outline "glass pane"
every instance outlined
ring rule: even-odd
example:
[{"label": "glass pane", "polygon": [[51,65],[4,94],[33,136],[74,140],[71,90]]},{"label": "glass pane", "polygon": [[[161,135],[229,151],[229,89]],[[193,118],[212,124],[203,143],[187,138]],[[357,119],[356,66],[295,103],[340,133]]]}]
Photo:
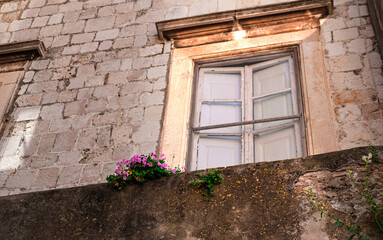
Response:
[{"label": "glass pane", "polygon": [[277,94],[262,98],[253,101],[253,116],[254,120],[284,116],[293,115],[292,95],[291,92],[286,92]]},{"label": "glass pane", "polygon": [[254,136],[254,162],[269,161],[280,160],[294,158],[298,157],[297,154],[297,144],[296,142],[294,126],[292,126],[287,128],[279,129],[267,132]]},{"label": "glass pane", "polygon": [[198,145],[197,160],[197,170],[210,168],[223,167],[241,164],[241,137],[221,136],[215,137],[200,137]]},{"label": "glass pane", "polygon": [[228,100],[235,99],[241,99],[241,87],[240,89],[241,81],[241,73],[225,73],[209,72],[204,73],[203,86],[203,100],[215,100],[230,99]]},{"label": "glass pane", "polygon": [[253,96],[258,96],[283,90],[291,87],[290,77],[289,70],[289,65],[288,61],[286,61],[273,66],[262,69],[253,71]]},{"label": "glass pane", "polygon": [[[241,108],[241,103],[202,103],[201,113],[200,126],[204,126],[220,124],[236,122],[240,122],[242,117]],[[209,130],[204,132],[237,133],[241,133],[241,126],[235,126],[235,127],[215,129]]]}]

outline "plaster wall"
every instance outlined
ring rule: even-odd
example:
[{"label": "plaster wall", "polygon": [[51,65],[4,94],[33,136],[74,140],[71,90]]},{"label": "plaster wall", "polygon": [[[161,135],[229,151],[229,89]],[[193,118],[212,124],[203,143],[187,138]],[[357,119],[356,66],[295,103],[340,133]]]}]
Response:
[{"label": "plaster wall", "polygon": [[[283,2],[288,1],[240,0],[236,1],[148,0],[129,1],[125,0],[34,0],[22,1],[0,1],[0,44],[40,39],[44,42],[48,50],[46,57],[31,62],[26,66],[19,91],[0,144],[0,195],[10,195],[26,192],[69,187],[104,182],[107,175],[113,173],[116,161],[140,153],[147,153],[156,150],[160,136],[168,81],[172,47],[170,42],[163,42],[158,39],[155,22],[164,20]],[[325,75],[329,91],[322,96],[328,100],[332,123],[320,122],[334,133],[329,149],[344,149],[364,145],[371,140],[375,145],[383,144],[383,132],[382,109],[383,91],[382,62],[366,6],[366,1],[334,0],[334,13],[322,20],[319,36],[325,69]],[[322,142],[326,142],[327,135],[323,135]]]}]

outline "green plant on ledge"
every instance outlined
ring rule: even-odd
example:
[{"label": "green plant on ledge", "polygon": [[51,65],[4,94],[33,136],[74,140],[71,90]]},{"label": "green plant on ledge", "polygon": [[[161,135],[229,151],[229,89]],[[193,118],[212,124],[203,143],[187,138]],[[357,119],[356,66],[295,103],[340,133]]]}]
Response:
[{"label": "green plant on ledge", "polygon": [[204,188],[206,190],[202,193],[205,198],[206,201],[210,201],[209,196],[213,195],[214,193],[213,186],[217,185],[222,183],[222,177],[220,174],[220,170],[218,169],[209,169],[206,174],[200,173],[198,173],[199,178],[196,180],[191,180],[189,184],[196,185],[200,188]]},{"label": "green plant on ledge", "polygon": [[[362,159],[365,163],[364,185],[360,186],[358,185],[352,171],[348,169],[348,175],[353,183],[353,186],[358,190],[359,194],[370,207],[370,212],[375,222],[382,233],[383,233],[383,195],[381,192],[379,196],[380,199],[377,202],[374,195],[370,191],[372,187],[370,183],[370,177],[368,169],[369,164],[373,162],[380,162],[380,160],[375,147],[369,143],[370,152],[367,156],[363,156]],[[321,218],[324,215],[329,217],[335,220],[335,226],[342,225],[352,234],[349,239],[353,239],[356,235],[357,236],[364,240],[369,240],[369,238],[361,234],[358,226],[353,226],[345,221],[337,218],[328,212],[326,212],[322,206],[316,201],[310,187],[308,189],[308,194],[312,203],[321,213]],[[383,182],[382,176],[380,176],[382,181]]]},{"label": "green plant on ledge", "polygon": [[152,153],[148,155],[135,155],[129,160],[124,159],[117,163],[117,168],[114,175],[109,175],[106,179],[108,183],[112,185],[116,189],[120,190],[128,183],[141,183],[164,176],[169,176],[175,173],[180,173],[185,167],[180,168],[182,169],[174,168],[176,169],[169,168],[165,161],[164,154],[159,155]]}]

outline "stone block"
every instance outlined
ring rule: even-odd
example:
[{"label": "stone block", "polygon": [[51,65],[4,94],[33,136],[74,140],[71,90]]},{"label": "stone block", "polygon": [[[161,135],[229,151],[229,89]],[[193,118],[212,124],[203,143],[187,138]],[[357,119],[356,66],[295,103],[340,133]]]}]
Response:
[{"label": "stone block", "polygon": [[153,88],[152,84],[151,84],[148,82],[130,82],[122,86],[121,91],[121,95],[124,95],[136,93],[140,94],[144,92],[151,92]]},{"label": "stone block", "polygon": [[106,30],[97,32],[95,40],[97,41],[101,41],[105,40],[114,39],[118,37],[119,33],[119,29],[108,29],[110,30]]},{"label": "stone block", "polygon": [[[83,89],[79,89],[77,96],[77,100],[86,100],[91,98],[92,94],[94,89],[92,88],[81,88]],[[88,101],[87,107],[89,106],[89,102]]]},{"label": "stone block", "polygon": [[348,55],[339,57],[335,57],[330,60],[330,70],[334,72],[349,71],[357,70],[362,68],[363,66],[362,62],[359,55],[355,54],[352,54]]},{"label": "stone block", "polygon": [[71,118],[67,118],[65,119],[60,119],[52,120],[52,122],[49,129],[50,129],[50,132],[58,132],[69,131],[71,127],[72,123],[72,119]]},{"label": "stone block", "polygon": [[58,96],[58,92],[46,92],[48,93],[44,93],[42,100],[42,104],[47,104],[56,103],[57,101]]},{"label": "stone block", "polygon": [[132,136],[132,141],[135,143],[141,143],[148,142],[152,141],[153,142],[158,140],[160,131],[160,123],[158,122],[148,122],[144,121],[141,125],[137,126],[133,131]]},{"label": "stone block", "polygon": [[131,12],[124,14],[118,14],[116,18],[115,25],[115,27],[124,27],[133,23],[135,23],[134,22],[136,18],[136,12],[131,11]]},{"label": "stone block", "polygon": [[151,66],[153,61],[153,58],[151,57],[147,57],[143,58],[135,58],[133,62],[133,66],[132,64],[133,69],[138,69],[147,68]]},{"label": "stone block", "polygon": [[347,104],[343,105],[335,107],[335,112],[336,118],[338,123],[350,122],[354,121],[358,121],[362,120],[362,113],[360,108],[359,105],[355,104]]},{"label": "stone block", "polygon": [[169,60],[169,54],[164,54],[160,55],[157,55],[153,57],[153,61],[152,65],[154,66],[158,66],[167,65]]},{"label": "stone block", "polygon": [[52,43],[51,47],[61,47],[69,45],[70,35],[61,35],[63,36],[59,36],[55,37]]},{"label": "stone block", "polygon": [[350,7],[349,5],[347,12],[349,17],[352,18],[358,17],[360,16],[359,11],[358,5],[351,5]]},{"label": "stone block", "polygon": [[41,113],[40,115],[41,119],[45,120],[60,119],[62,118],[63,114],[64,105],[62,104],[56,103],[58,104],[47,105],[42,107]]},{"label": "stone block", "polygon": [[75,67],[64,67],[62,68],[58,68],[54,69],[53,75],[51,79],[54,80],[67,79],[71,78],[75,75],[76,69]]},{"label": "stone block", "polygon": [[39,13],[39,16],[50,16],[56,14],[58,11],[58,5],[48,5],[50,6],[46,6],[42,7]]},{"label": "stone block", "polygon": [[86,43],[81,46],[80,53],[82,53],[93,52],[97,50],[98,46],[98,42],[88,42],[90,43]]},{"label": "stone block", "polygon": [[[150,9],[147,11],[143,13],[146,13],[140,16],[136,17],[136,22],[139,23],[154,23],[163,20],[165,16],[165,12],[164,9]],[[198,14],[199,15],[202,13]]]},{"label": "stone block", "polygon": [[17,20],[10,23],[9,27],[9,31],[16,31],[20,30],[27,29],[31,26],[32,20],[33,19],[24,19],[22,20]]},{"label": "stone block", "polygon": [[40,140],[40,136],[28,135],[30,136],[25,136],[20,146],[20,149],[19,154],[24,157],[31,156],[35,154],[36,154],[39,144]]},{"label": "stone block", "polygon": [[119,87],[118,87],[114,85],[104,85],[106,86],[102,86],[96,87],[93,93],[93,96],[96,98],[105,98],[110,97],[117,96],[119,92]]},{"label": "stone block", "polygon": [[[4,44],[8,43],[8,42],[11,38],[11,33],[5,32],[7,33],[0,33],[0,44]],[[14,39],[13,37],[12,39]]]},{"label": "stone block", "polygon": [[118,111],[114,111],[116,112],[111,112],[101,113],[93,116],[91,120],[93,126],[108,126],[112,124],[117,124],[121,122],[122,112]]},{"label": "stone block", "polygon": [[43,60],[37,60],[32,62],[30,69],[35,70],[40,70],[45,69],[47,68],[50,61],[50,59],[47,59]]},{"label": "stone block", "polygon": [[112,132],[112,136],[111,138],[113,142],[114,146],[116,146],[124,144],[128,144],[131,142],[131,138],[130,136],[132,133],[132,126],[128,123],[123,124],[118,126],[113,126]]},{"label": "stone block", "polygon": [[30,168],[35,169],[39,169],[53,166],[53,165],[56,161],[58,156],[57,154],[53,154],[49,153],[50,154],[45,154],[42,156],[33,156],[25,158],[24,159],[25,161],[29,161],[30,163]]},{"label": "stone block", "polygon": [[327,43],[325,46],[326,55],[329,57],[332,57],[341,55],[345,55],[346,51],[342,42],[338,42],[334,43]]},{"label": "stone block", "polygon": [[44,6],[46,2],[46,0],[31,0],[29,4],[29,8],[36,8]]},{"label": "stone block", "polygon": [[139,36],[136,36],[134,39],[134,43],[133,45],[137,47],[141,47],[146,45],[147,43],[147,36],[143,35]]},{"label": "stone block", "polygon": [[69,151],[71,152],[66,152],[60,153],[57,161],[55,165],[59,166],[74,165],[78,164],[81,160],[82,159],[82,155],[80,151]]},{"label": "stone block", "polygon": [[[189,10],[187,6],[175,6],[166,10],[165,17],[166,20],[172,19],[183,18],[188,15],[188,10]],[[230,3],[234,3],[234,7],[235,5],[235,1],[224,1],[226,2],[230,4]],[[227,5],[226,3],[225,5]]]},{"label": "stone block", "polygon": [[26,95],[23,95],[18,97],[16,101],[16,103],[17,105],[22,107],[27,106],[36,106],[40,104],[42,98],[42,94],[30,94]]},{"label": "stone block", "polygon": [[108,84],[112,84],[119,85],[125,84],[127,82],[127,78],[128,74],[127,72],[111,72],[108,79]]},{"label": "stone block", "polygon": [[107,61],[100,63],[97,64],[97,72],[115,72],[119,71],[121,62],[121,60],[113,60],[111,61]]},{"label": "stone block", "polygon": [[61,14],[55,14],[51,16],[50,17],[49,22],[48,20],[48,25],[53,25],[62,23],[62,22],[64,15],[60,13]]},{"label": "stone block", "polygon": [[127,122],[131,124],[132,126],[136,126],[140,125],[143,121],[143,117],[144,111],[142,108],[136,107],[138,108],[134,108],[124,111],[123,120],[123,122]]},{"label": "stone block", "polygon": [[85,86],[88,87],[96,86],[100,86],[104,85],[104,81],[105,77],[104,75],[97,75],[99,76],[94,76],[88,77],[85,83]]},{"label": "stone block", "polygon": [[106,108],[107,104],[107,100],[105,99],[99,99],[97,100],[89,99],[86,109],[86,111],[87,113],[92,112],[104,112]]},{"label": "stone block", "polygon": [[40,189],[43,188],[52,188],[56,186],[56,183],[59,175],[60,169],[56,167],[52,167],[50,168],[46,168],[40,169],[36,180],[33,186]]},{"label": "stone block", "polygon": [[73,119],[72,126],[73,129],[80,129],[87,128],[91,126],[91,120],[95,114],[93,113],[88,113],[88,114],[77,116],[76,115]]},{"label": "stone block", "polygon": [[4,171],[8,171],[10,170],[14,171],[14,170],[18,169],[21,164],[21,161],[20,156],[14,155],[15,156],[0,157],[0,172],[1,170],[3,175],[4,173]]},{"label": "stone block", "polygon": [[6,187],[9,188],[30,189],[32,186],[37,176],[38,172],[36,171],[27,170],[25,171],[16,171],[16,173],[10,175],[6,183]]},{"label": "stone block", "polygon": [[85,129],[80,131],[79,134],[76,145],[76,149],[81,151],[82,150],[88,149],[89,150],[93,150],[95,146],[97,137],[97,132],[99,131],[95,128],[91,128],[93,129]]},{"label": "stone block", "polygon": [[36,106],[34,107],[22,107],[17,108],[14,114],[14,117],[15,121],[22,121],[35,120],[39,117],[41,108],[40,106]]},{"label": "stone block", "polygon": [[337,105],[352,104],[350,103],[358,104],[369,103],[374,101],[374,96],[376,96],[375,90],[368,88],[367,89],[351,90],[340,92],[336,92],[332,94],[332,99],[334,104]]},{"label": "stone block", "polygon": [[99,148],[109,147],[110,145],[111,131],[111,127],[109,126],[105,126],[107,127],[102,127],[98,129],[97,137],[96,142],[96,147]]},{"label": "stone block", "polygon": [[369,59],[371,66],[371,67],[375,68],[379,68],[382,67],[382,62],[381,55],[377,52],[372,52],[370,53],[369,54]]},{"label": "stone block", "polygon": [[85,100],[81,101],[76,101],[68,103],[65,104],[64,116],[80,115],[81,115],[86,112],[85,111],[86,101]]},{"label": "stone block", "polygon": [[98,17],[101,17],[114,15],[115,11],[115,5],[111,5],[113,6],[107,6],[101,7],[98,11]]},{"label": "stone block", "polygon": [[84,168],[81,178],[80,182],[83,183],[93,183],[98,182],[99,179],[101,175],[102,169],[102,164],[93,164],[89,165],[86,165]]},{"label": "stone block", "polygon": [[91,42],[93,41],[95,34],[96,33],[85,33],[81,34],[77,34],[73,35],[71,42],[73,44],[77,44]]},{"label": "stone block", "polygon": [[105,51],[103,50],[107,50],[111,48],[113,44],[113,41],[104,41],[100,43],[98,50]]},{"label": "stone block", "polygon": [[57,101],[60,102],[67,102],[74,101],[76,98],[77,94],[77,90],[64,90],[66,91],[61,91],[58,96]]},{"label": "stone block", "polygon": [[114,162],[104,163],[102,171],[101,178],[104,182],[106,178],[106,177],[110,175],[114,174],[114,172],[117,166],[116,167],[116,162],[112,161]]},{"label": "stone block", "polygon": [[33,22],[31,27],[33,28],[37,27],[41,27],[46,26],[49,18],[49,16],[43,16],[45,17],[40,17],[34,18]]},{"label": "stone block", "polygon": [[39,32],[41,30],[37,29],[27,29],[25,30],[17,31],[12,34],[11,41],[14,42],[22,42],[31,40],[35,40],[38,38]]},{"label": "stone block", "polygon": [[52,148],[52,152],[59,152],[70,151],[74,148],[78,133],[76,132],[78,131],[68,131],[64,132],[61,132],[57,134],[53,149]]},{"label": "stone block", "polygon": [[160,90],[164,90],[167,86],[167,81],[165,77],[163,77],[158,79],[154,82],[153,86],[153,90],[155,91]]},{"label": "stone block", "polygon": [[80,175],[82,171],[83,165],[74,165],[76,166],[71,166],[63,167],[61,171],[60,172],[59,177],[57,183],[58,186],[67,186],[67,185],[71,186],[75,184],[79,183]]},{"label": "stone block", "polygon": [[87,20],[87,22],[85,28],[85,32],[101,31],[102,30],[110,29],[113,27],[115,20],[115,16],[107,16],[109,17],[104,17],[92,19]]},{"label": "stone block", "polygon": [[151,7],[152,1],[150,0],[142,0],[135,2],[133,11],[138,11],[146,9],[149,9]]},{"label": "stone block", "polygon": [[66,23],[77,22],[79,18],[80,14],[80,12],[68,12],[64,14],[63,22]]},{"label": "stone block", "polygon": [[139,53],[141,57],[156,55],[162,53],[163,49],[163,45],[158,44],[158,45],[151,46],[140,49],[139,48]]},{"label": "stone block", "polygon": [[60,35],[61,30],[63,29],[63,25],[61,24],[57,24],[59,25],[52,25],[41,28],[41,30],[39,36],[42,37],[56,36]]},{"label": "stone block", "polygon": [[0,25],[0,32],[2,33],[6,32],[10,24],[9,23],[1,22]]},{"label": "stone block", "polygon": [[1,139],[0,146],[0,156],[11,156],[16,155],[21,141],[21,139],[20,137],[12,136],[10,137],[3,137],[5,138]]},{"label": "stone block", "polygon": [[65,4],[61,4],[59,7],[59,10],[57,11],[62,12],[69,12],[82,10],[83,4],[83,2],[69,2]]},{"label": "stone block", "polygon": [[151,79],[156,79],[161,77],[165,77],[167,72],[167,66],[162,66],[158,67],[155,67],[148,69],[148,78]]},{"label": "stone block", "polygon": [[132,66],[132,59],[130,58],[126,59],[122,59],[121,62],[120,70],[123,71],[130,70]]},{"label": "stone block", "polygon": [[81,45],[73,45],[69,47],[65,47],[62,53],[64,55],[72,55],[76,54],[80,52]]},{"label": "stone block", "polygon": [[132,70],[128,72],[128,80],[131,81],[136,81],[145,80],[147,75],[147,69],[141,69],[139,70]]},{"label": "stone block", "polygon": [[18,7],[18,3],[16,2],[4,2],[1,7],[0,10],[1,13],[3,13],[17,11]]},{"label": "stone block", "polygon": [[164,103],[164,92],[158,91],[151,93],[143,93],[140,97],[140,104],[145,107],[155,105],[159,105]]},{"label": "stone block", "polygon": [[349,52],[354,53],[362,54],[366,52],[366,48],[365,41],[364,39],[356,39],[347,44]]},{"label": "stone block", "polygon": [[147,25],[145,24],[136,24],[138,25],[133,25],[127,26],[121,29],[120,36],[121,37],[130,37],[140,35],[146,35],[147,29]]},{"label": "stone block", "polygon": [[363,120],[377,120],[382,118],[381,115],[381,111],[383,108],[379,102],[373,102],[371,103],[364,104],[360,107],[362,108]]},{"label": "stone block", "polygon": [[28,9],[24,10],[21,16],[21,19],[30,18],[37,17],[39,13],[40,9],[38,8],[34,8],[36,9]]},{"label": "stone block", "polygon": [[95,8],[90,8],[92,9],[88,9],[81,11],[81,13],[79,17],[80,20],[95,18],[97,14],[97,10],[99,9]]},{"label": "stone block", "polygon": [[25,132],[26,135],[41,134],[45,134],[49,132],[49,128],[50,122],[49,120],[45,121],[40,120],[38,121],[31,121],[26,123]]},{"label": "stone block", "polygon": [[127,48],[133,46],[134,40],[134,38],[133,37],[130,37],[126,38],[118,38],[114,41],[113,48],[116,49]]},{"label": "stone block", "polygon": [[74,22],[66,23],[65,24],[62,30],[62,34],[68,34],[81,33],[83,30],[85,26],[85,21],[83,20],[82,20]]},{"label": "stone block", "polygon": [[334,41],[342,41],[354,39],[358,37],[359,35],[358,29],[354,27],[355,28],[350,28],[339,30],[334,31],[333,33],[333,37]]},{"label": "stone block", "polygon": [[64,56],[62,57],[56,58],[52,60],[51,61],[48,68],[63,68],[69,66],[71,62],[71,56]]}]

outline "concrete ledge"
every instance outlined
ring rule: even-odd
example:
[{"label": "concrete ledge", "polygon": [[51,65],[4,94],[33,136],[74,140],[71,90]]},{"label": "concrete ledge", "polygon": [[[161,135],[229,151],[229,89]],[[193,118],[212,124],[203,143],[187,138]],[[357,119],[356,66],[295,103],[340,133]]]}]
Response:
[{"label": "concrete ledge", "polygon": [[[342,211],[361,213],[366,206],[355,191],[351,191],[351,183],[346,176],[346,169],[351,168],[354,172],[364,171],[361,156],[368,153],[368,148],[355,148],[355,149],[290,160],[242,165],[222,169],[223,183],[215,187],[216,193],[209,203],[204,201],[200,190],[187,183],[196,176],[196,172],[186,173],[160,179],[140,185],[129,185],[120,192],[114,191],[107,185],[103,184],[2,197],[0,199],[0,234],[3,239],[326,239],[348,239],[350,232],[340,227],[336,228],[334,223],[326,218],[320,219],[320,214],[309,201],[306,190],[308,185],[312,187],[315,195],[327,203],[333,213],[341,218],[348,218]],[[375,239],[383,237],[368,219],[365,213],[356,217],[358,223],[362,226],[363,232]],[[382,172],[383,163],[371,165],[372,182],[376,187],[374,191],[382,190],[382,185],[375,183],[375,173]],[[378,147],[379,155],[383,155],[383,147]]]}]

